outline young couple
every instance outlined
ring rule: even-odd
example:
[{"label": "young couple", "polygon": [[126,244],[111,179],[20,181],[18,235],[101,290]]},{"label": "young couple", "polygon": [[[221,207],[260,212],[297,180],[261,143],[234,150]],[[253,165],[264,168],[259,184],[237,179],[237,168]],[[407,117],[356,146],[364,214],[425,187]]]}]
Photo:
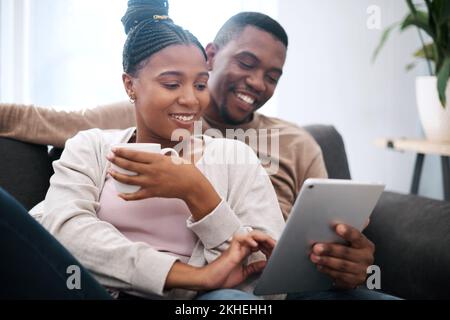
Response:
[{"label": "young couple", "polygon": [[[258,13],[241,13],[231,18],[220,30],[215,40],[204,49],[194,36],[173,23],[168,16],[168,2],[160,0],[130,0],[123,21],[128,36],[123,50],[124,86],[135,110],[126,105],[107,107],[110,114],[115,112],[116,121],[109,124],[113,128],[128,127],[134,124],[116,116],[121,113],[128,119],[134,114],[136,126],[124,130],[106,131],[95,129],[84,131],[67,141],[61,159],[53,164],[55,171],[45,201],[31,211],[34,216],[114,296],[125,294],[149,298],[253,299],[254,275],[262,270],[284,226],[283,215],[287,217],[303,181],[310,177],[327,177],[320,149],[304,131],[281,120],[265,117],[255,112],[271,98],[281,75],[286,57],[288,38],[282,27],[268,16]],[[234,140],[202,138],[199,162],[189,162],[190,154],[183,154],[184,164],[174,163],[170,157],[120,149],[111,151],[111,146],[118,143],[158,143],[163,148],[172,147],[180,142],[171,140],[173,131],[180,128],[192,131],[194,122],[203,119],[206,126],[224,130],[228,128],[280,128],[280,170],[269,178],[257,160],[256,154],[245,144]],[[349,226],[339,225],[335,231],[348,242],[347,246],[331,244],[316,244],[312,249],[311,260],[321,271],[332,277],[340,290],[321,294],[320,298],[382,298],[382,296],[353,289],[365,282],[367,267],[373,263],[374,246],[364,235]],[[60,145],[82,127],[75,121],[46,143]],[[137,193],[117,196],[112,179],[142,187]],[[46,111],[35,108],[19,110],[13,107],[9,119],[14,120],[20,112],[35,115]],[[33,140],[19,126],[2,135]],[[125,176],[111,169],[110,163],[138,173],[133,177]],[[44,118],[34,126],[44,125],[43,136],[51,130],[52,124]],[[236,163],[232,160],[243,154],[254,160],[244,164]],[[96,289],[95,279],[87,280]],[[217,160],[206,163],[207,158]]]}]

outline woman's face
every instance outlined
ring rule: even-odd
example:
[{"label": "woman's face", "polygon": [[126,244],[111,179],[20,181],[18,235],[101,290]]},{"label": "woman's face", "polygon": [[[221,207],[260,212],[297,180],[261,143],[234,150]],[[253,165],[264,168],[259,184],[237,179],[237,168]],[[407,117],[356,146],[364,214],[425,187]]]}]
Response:
[{"label": "woman's face", "polygon": [[194,122],[199,120],[211,101],[207,85],[209,76],[206,61],[200,49],[194,45],[172,45],[158,52],[150,57],[145,65],[138,73],[136,79],[125,74],[123,78],[125,87],[130,96],[131,92],[135,97],[138,133],[138,140],[171,140],[172,132],[179,128],[188,130],[192,132],[194,128]]}]

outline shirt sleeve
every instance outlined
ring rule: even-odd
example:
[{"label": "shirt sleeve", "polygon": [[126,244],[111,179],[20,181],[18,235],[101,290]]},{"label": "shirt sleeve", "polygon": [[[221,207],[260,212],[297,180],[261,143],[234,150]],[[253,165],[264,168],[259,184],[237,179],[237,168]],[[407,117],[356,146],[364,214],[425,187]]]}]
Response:
[{"label": "shirt sleeve", "polygon": [[66,141],[81,131],[93,128],[108,129],[123,129],[135,126],[135,114],[134,107],[127,102],[122,102],[93,108],[73,109],[70,111],[59,111],[53,108],[49,107],[31,105],[9,104],[0,104],[0,136],[36,144],[51,145],[58,147],[64,147]]},{"label": "shirt sleeve", "polygon": [[60,160],[54,163],[55,174],[51,177],[50,186],[44,204],[44,211],[41,221],[42,225],[74,255],[105,287],[132,292],[137,292],[150,296],[161,296],[165,294],[164,289],[166,278],[177,258],[158,252],[144,243],[132,242],[124,236],[112,225],[98,219],[96,213],[99,206],[100,187],[102,178],[105,158],[96,146],[95,137],[90,137],[90,130],[79,134],[68,141]]}]

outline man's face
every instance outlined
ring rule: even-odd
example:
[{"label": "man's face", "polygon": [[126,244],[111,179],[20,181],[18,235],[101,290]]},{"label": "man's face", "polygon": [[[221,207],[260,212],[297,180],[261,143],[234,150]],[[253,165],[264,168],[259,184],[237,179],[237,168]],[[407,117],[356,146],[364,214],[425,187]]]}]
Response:
[{"label": "man's face", "polygon": [[217,109],[222,119],[228,124],[240,124],[249,121],[253,113],[264,105],[273,95],[278,82],[281,76],[286,57],[286,48],[283,43],[267,32],[252,26],[247,26],[237,37],[218,50],[215,45],[207,45],[208,65],[210,69],[210,79],[208,84],[212,99],[212,107]]}]

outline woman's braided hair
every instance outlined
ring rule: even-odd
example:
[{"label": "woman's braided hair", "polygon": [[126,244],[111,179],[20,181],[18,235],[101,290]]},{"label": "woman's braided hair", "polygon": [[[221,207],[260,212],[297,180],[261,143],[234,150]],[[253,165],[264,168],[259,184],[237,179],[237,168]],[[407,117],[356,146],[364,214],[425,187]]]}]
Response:
[{"label": "woman's braided hair", "polygon": [[168,16],[169,5],[167,0],[128,0],[128,8],[122,20],[127,37],[123,52],[123,68],[125,73],[136,76],[139,70],[144,67],[147,60],[150,56],[171,45],[187,45],[194,44],[200,49],[206,60],[207,58],[205,50],[196,37],[186,30],[175,24]]}]

